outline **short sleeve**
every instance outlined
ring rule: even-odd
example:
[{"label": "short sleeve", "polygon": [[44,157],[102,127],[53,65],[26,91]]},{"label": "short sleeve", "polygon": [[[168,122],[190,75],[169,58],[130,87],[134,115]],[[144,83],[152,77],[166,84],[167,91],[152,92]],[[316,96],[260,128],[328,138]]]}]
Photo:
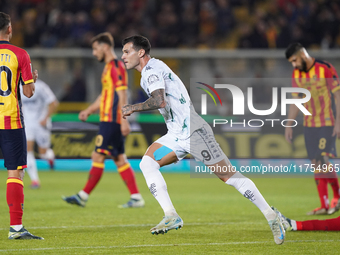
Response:
[{"label": "short sleeve", "polygon": [[145,80],[148,90],[150,94],[154,91],[160,89],[165,89],[165,82],[162,75],[161,74],[156,72],[151,69],[151,70],[145,73]]},{"label": "short sleeve", "polygon": [[22,83],[25,84],[34,83],[32,72],[32,67],[30,58],[27,52],[25,51],[22,52],[20,61],[21,71],[21,75]]},{"label": "short sleeve", "polygon": [[[298,83],[300,74],[299,76],[299,70],[295,69],[292,74],[292,86],[293,88],[297,88],[299,87]],[[299,97],[299,93],[292,93],[292,96],[295,97]]]},{"label": "short sleeve", "polygon": [[329,67],[326,70],[325,76],[327,80],[327,84],[332,93],[340,89],[339,78],[335,69],[330,63],[328,63]]},{"label": "short sleeve", "polygon": [[118,63],[118,67],[113,66],[112,72],[112,76],[113,80],[117,80],[116,81],[115,87],[116,91],[128,89],[128,78],[126,69],[123,62],[120,61],[116,63]]}]

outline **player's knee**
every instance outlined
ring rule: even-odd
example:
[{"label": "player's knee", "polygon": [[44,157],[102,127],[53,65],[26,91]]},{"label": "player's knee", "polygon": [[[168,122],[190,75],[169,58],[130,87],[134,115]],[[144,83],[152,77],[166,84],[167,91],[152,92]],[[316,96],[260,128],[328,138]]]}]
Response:
[{"label": "player's knee", "polygon": [[144,155],[139,165],[140,166],[140,170],[144,173],[151,171],[150,172],[156,169],[158,170],[160,167],[160,165],[153,159],[150,156]]},{"label": "player's knee", "polygon": [[111,157],[114,162],[118,167],[121,166],[125,165],[127,162],[128,164],[128,162],[127,158],[125,154],[120,154],[116,156],[113,156]]},{"label": "player's knee", "polygon": [[140,162],[139,166],[141,170],[142,171],[147,168],[147,163],[146,156],[143,156],[141,161]]}]

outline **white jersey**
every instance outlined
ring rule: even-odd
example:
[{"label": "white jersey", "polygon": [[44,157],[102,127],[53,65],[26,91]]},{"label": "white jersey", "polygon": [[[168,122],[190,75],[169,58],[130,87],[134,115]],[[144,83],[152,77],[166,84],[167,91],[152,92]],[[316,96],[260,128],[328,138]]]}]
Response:
[{"label": "white jersey", "polygon": [[[191,133],[200,128],[206,122],[196,113],[192,104],[186,88],[180,79],[165,63],[158,59],[152,58],[142,70],[141,86],[150,98],[152,92],[158,89],[164,89],[166,97],[166,104],[165,108],[158,109],[163,116],[169,132],[179,139],[185,139],[189,137]],[[190,128],[191,124],[193,128]]]},{"label": "white jersey", "polygon": [[24,122],[26,126],[32,126],[37,124],[47,116],[48,110],[48,105],[56,100],[56,98],[54,94],[47,84],[40,80],[35,81],[35,93],[30,99],[23,95],[22,90],[21,91],[22,109],[24,117]]}]

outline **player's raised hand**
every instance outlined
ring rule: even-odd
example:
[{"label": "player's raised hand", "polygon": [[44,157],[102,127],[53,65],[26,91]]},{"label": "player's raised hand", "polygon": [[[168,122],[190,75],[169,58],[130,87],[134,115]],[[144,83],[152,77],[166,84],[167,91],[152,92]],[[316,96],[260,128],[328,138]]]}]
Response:
[{"label": "player's raised hand", "polygon": [[88,117],[90,114],[87,110],[84,110],[80,112],[78,116],[78,118],[82,121],[86,121]]},{"label": "player's raised hand", "polygon": [[292,142],[293,134],[293,129],[290,127],[286,127],[285,130],[285,139],[290,143]]},{"label": "player's raised hand", "polygon": [[33,76],[34,84],[38,78],[38,71],[36,70],[34,70],[32,74]]},{"label": "player's raised hand", "polygon": [[122,115],[125,120],[126,118],[126,116],[130,116],[134,111],[132,109],[132,105],[124,105],[122,108]]}]

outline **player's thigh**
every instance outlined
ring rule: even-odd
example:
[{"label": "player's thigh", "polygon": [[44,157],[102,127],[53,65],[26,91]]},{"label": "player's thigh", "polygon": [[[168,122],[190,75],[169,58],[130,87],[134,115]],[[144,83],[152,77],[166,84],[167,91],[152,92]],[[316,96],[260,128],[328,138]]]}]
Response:
[{"label": "player's thigh", "polygon": [[185,150],[181,145],[177,138],[168,133],[157,140],[148,148],[145,154],[145,155],[149,156],[159,163],[161,167],[178,161],[179,160],[183,159],[187,154]]},{"label": "player's thigh", "polygon": [[318,156],[319,138],[319,132],[318,128],[312,127],[304,127],[304,133],[305,145],[307,152],[308,158],[311,160],[316,159]]},{"label": "player's thigh", "polygon": [[118,168],[126,164],[127,162],[128,164],[127,158],[125,154],[126,153],[121,153],[123,154],[119,154],[115,156],[111,156],[112,160],[113,160],[117,167]]},{"label": "player's thigh", "polygon": [[216,140],[213,132],[210,126],[207,124],[202,126],[202,128],[195,131],[193,133],[189,139],[190,153],[195,159],[200,161],[207,165],[214,165],[219,162],[224,162],[227,157],[222,150]]},{"label": "player's thigh", "polygon": [[323,127],[313,128],[305,127],[304,129],[305,143],[308,155],[308,158],[312,160],[315,159],[319,161],[321,157],[335,157],[336,155],[336,136],[332,136],[333,131],[333,127]]},{"label": "player's thigh", "polygon": [[26,167],[27,161],[27,145],[25,131],[24,129],[13,129],[11,130],[0,130],[0,144],[4,159],[5,167],[9,170],[13,170],[22,169]]},{"label": "player's thigh", "polygon": [[46,149],[50,147],[51,145],[51,131],[47,128],[40,125],[37,125],[37,127],[35,131],[35,134],[36,142],[39,147],[40,148],[44,148]]},{"label": "player's thigh", "polygon": [[145,154],[146,155],[152,158],[156,161],[157,161],[160,166],[161,167],[178,161],[178,159],[174,151],[172,150],[168,147],[164,145],[154,142],[148,149]]},{"label": "player's thigh", "polygon": [[324,126],[326,127],[321,127],[319,133],[319,140],[318,145],[319,153],[323,156],[327,158],[332,158],[336,157],[337,153],[336,152],[336,141],[337,137],[335,136],[333,136],[333,131],[334,127],[332,126]]},{"label": "player's thigh", "polygon": [[36,143],[32,140],[27,140],[27,151],[29,152],[34,151],[34,145]]},{"label": "player's thigh", "polygon": [[97,153],[96,151],[93,151],[91,155],[91,160],[94,162],[100,163],[104,163],[106,156],[106,154]]}]

